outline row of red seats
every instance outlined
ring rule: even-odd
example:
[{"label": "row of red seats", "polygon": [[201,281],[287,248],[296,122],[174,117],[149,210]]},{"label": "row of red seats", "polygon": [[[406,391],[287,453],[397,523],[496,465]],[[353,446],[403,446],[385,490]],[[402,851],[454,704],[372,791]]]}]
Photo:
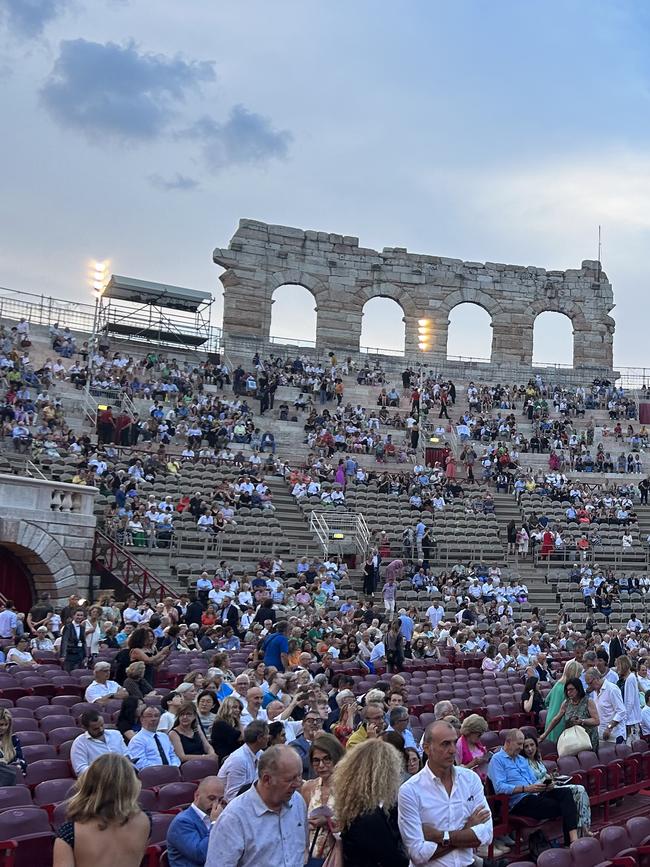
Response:
[{"label": "row of red seats", "polygon": [[[632,817],[623,825],[612,825],[602,829],[598,838],[583,838],[575,842],[568,848],[552,848],[541,853],[537,860],[537,867],[605,867],[610,864],[619,867],[636,867],[650,863],[650,817]],[[536,867],[531,861],[517,861],[508,867]]]}]

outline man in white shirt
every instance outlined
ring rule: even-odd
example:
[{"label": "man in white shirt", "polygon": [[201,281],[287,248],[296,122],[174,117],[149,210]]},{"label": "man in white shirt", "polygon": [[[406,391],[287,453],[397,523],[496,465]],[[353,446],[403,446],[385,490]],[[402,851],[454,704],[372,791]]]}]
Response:
[{"label": "man in white shirt", "polygon": [[444,620],[445,612],[443,607],[440,602],[430,604],[426,612],[426,615],[429,619],[432,629],[435,629],[440,622]]},{"label": "man in white shirt", "polygon": [[641,712],[641,735],[650,735],[650,690],[645,692],[645,705]]},{"label": "man in white shirt", "polygon": [[166,733],[156,731],[160,717],[160,712],[156,707],[148,706],[143,711],[141,717],[141,730],[134,735],[127,747],[127,754],[139,772],[146,767],[166,765],[179,766],[181,761],[177,756]]},{"label": "man in white shirt", "polygon": [[253,686],[248,689],[246,696],[246,703],[241,715],[241,725],[245,727],[255,720],[260,720],[264,722],[268,722],[267,712],[262,708],[262,704],[264,696],[261,687]]},{"label": "man in white shirt", "polygon": [[125,756],[127,751],[125,743],[121,733],[117,730],[105,729],[102,715],[96,710],[88,710],[81,715],[80,722],[85,731],[73,741],[70,753],[70,761],[76,775],[80,776],[98,756],[108,753],[113,753]]},{"label": "man in white shirt", "polygon": [[111,698],[122,699],[127,697],[128,692],[115,681],[110,680],[110,663],[103,661],[99,661],[94,668],[94,680],[87,688],[85,692],[85,701],[91,703],[96,703],[100,705],[105,705]]},{"label": "man in white shirt", "polygon": [[0,601],[0,638],[7,639],[15,638],[17,625],[17,617],[16,613],[5,605],[4,601]]},{"label": "man in white shirt", "polygon": [[242,787],[253,783],[257,777],[257,762],[262,752],[268,746],[269,736],[269,724],[261,720],[255,720],[244,729],[244,744],[226,758],[218,773],[218,778],[224,782],[224,799],[228,802],[234,799],[239,793]]},{"label": "man in white shirt", "polygon": [[486,800],[481,780],[475,772],[462,767],[454,767],[457,732],[448,722],[442,720],[428,725],[424,737],[424,748],[428,758],[426,766],[402,785],[398,796],[400,833],[413,865],[434,864],[438,867],[464,867],[474,864],[473,848],[491,843],[493,834],[492,816]]},{"label": "man in white shirt", "polygon": [[621,692],[617,685],[603,677],[597,668],[589,668],[584,674],[588,693],[592,692],[600,720],[598,728],[600,741],[614,743],[624,743],[626,738],[626,711]]}]

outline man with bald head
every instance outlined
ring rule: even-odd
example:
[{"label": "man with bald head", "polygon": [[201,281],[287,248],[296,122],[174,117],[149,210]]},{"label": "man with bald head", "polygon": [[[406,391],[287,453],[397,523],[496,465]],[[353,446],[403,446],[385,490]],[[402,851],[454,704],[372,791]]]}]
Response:
[{"label": "man with bald head", "polygon": [[439,867],[463,867],[474,863],[473,848],[491,843],[493,834],[492,818],[479,775],[468,769],[455,766],[455,750],[458,735],[454,727],[446,721],[436,721],[427,727],[424,737],[424,748],[428,758],[425,767],[402,785],[398,795],[400,833],[413,865],[435,864]]},{"label": "man with bald head", "polygon": [[529,762],[522,754],[525,738],[522,730],[514,729],[507,733],[505,742],[500,750],[494,754],[488,766],[488,774],[496,794],[504,794],[509,796],[509,808],[511,813],[538,819],[562,818],[565,845],[578,839],[577,827],[577,810],[571,791],[567,788],[555,788],[549,776],[548,783],[538,782]]},{"label": "man with bald head", "polygon": [[309,827],[305,802],[299,792],[302,785],[302,763],[296,751],[282,744],[267,749],[260,758],[258,764],[258,778],[253,786],[230,802],[218,819],[211,833],[205,867],[303,867],[306,859]]},{"label": "man with bald head", "polygon": [[192,804],[175,817],[169,827],[167,835],[167,856],[170,867],[203,867],[206,859],[211,828],[223,809],[222,800],[224,789],[223,781],[214,776],[209,776],[202,780],[195,791]]}]

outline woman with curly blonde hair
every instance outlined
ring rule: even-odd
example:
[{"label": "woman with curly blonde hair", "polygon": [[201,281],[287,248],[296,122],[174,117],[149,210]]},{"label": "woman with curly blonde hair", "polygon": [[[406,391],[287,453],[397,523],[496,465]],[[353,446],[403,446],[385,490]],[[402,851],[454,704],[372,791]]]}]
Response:
[{"label": "woman with curly blonde hair", "polygon": [[341,832],[344,867],[407,867],[409,860],[402,844],[397,822],[397,797],[403,769],[403,758],[392,745],[377,738],[370,738],[364,742],[348,750],[334,770],[333,781],[336,820]]}]

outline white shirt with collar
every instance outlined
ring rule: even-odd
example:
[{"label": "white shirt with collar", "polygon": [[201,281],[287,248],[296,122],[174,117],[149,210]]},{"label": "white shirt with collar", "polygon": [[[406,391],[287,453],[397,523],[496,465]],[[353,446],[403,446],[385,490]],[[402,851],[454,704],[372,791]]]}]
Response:
[{"label": "white shirt with collar", "polygon": [[[423,769],[408,780],[401,786],[398,797],[399,813],[399,829],[410,859],[410,864],[419,866],[430,865],[437,867],[468,867],[474,863],[473,849],[456,848],[438,858],[434,858],[438,844],[424,840],[422,828],[423,823],[431,824],[439,830],[450,832],[463,829],[468,818],[479,806],[489,810],[480,778],[474,771],[460,767],[452,768],[453,782],[450,796],[442,781],[434,775],[427,764]],[[493,833],[492,815],[486,822],[472,828],[480,845],[487,845],[492,841]]]},{"label": "white shirt with collar", "polygon": [[244,708],[242,712],[240,720],[241,724],[244,728],[255,720],[260,720],[268,723],[268,717],[267,712],[264,708],[260,707],[256,717],[253,717],[249,711],[247,704],[244,704]]},{"label": "white shirt with collar", "polygon": [[224,798],[228,803],[235,798],[242,786],[252,784],[257,778],[257,764],[261,751],[255,754],[248,745],[244,744],[226,758],[218,773],[218,778],[225,781]]},{"label": "white shirt with collar", "polygon": [[603,740],[603,733],[612,720],[617,720],[617,725],[610,729],[610,742],[615,743],[617,738],[626,736],[626,711],[621,692],[618,686],[608,680],[603,680],[600,690],[591,694],[595,702],[601,722],[598,727],[599,737]]},{"label": "white shirt with collar", "polygon": [[105,729],[102,737],[94,738],[87,731],[80,735],[72,742],[70,754],[70,761],[76,775],[80,776],[98,756],[108,753],[113,753],[125,756],[128,752],[122,735],[119,731],[112,729]]},{"label": "white shirt with collar", "polygon": [[98,700],[98,699],[113,695],[121,689],[120,684],[109,679],[104,685],[94,680],[87,688],[84,697],[86,702],[92,703]]}]

